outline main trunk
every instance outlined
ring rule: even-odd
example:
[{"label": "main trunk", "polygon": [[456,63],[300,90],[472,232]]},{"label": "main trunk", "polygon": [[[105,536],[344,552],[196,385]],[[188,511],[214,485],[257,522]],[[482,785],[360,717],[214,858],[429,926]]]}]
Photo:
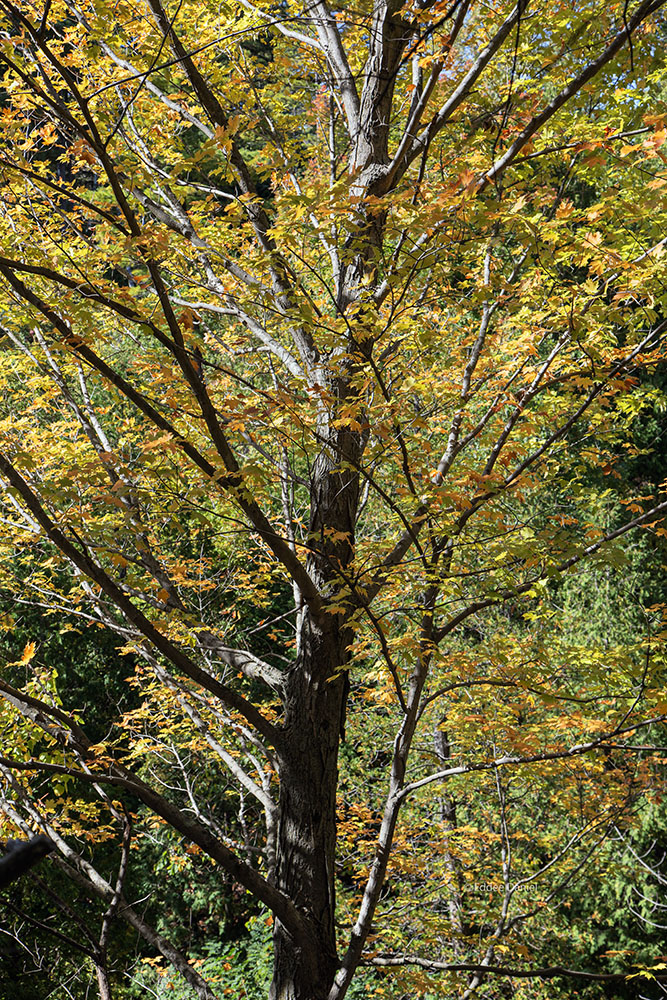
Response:
[{"label": "main trunk", "polygon": [[284,704],[285,719],[279,759],[280,783],[276,878],[278,887],[288,895],[306,919],[310,941],[295,942],[278,921],[274,931],[274,975],[270,1000],[326,1000],[336,971],[335,906],[334,870],[336,838],[336,796],[338,773],[338,749],[343,726],[348,685],[347,668],[352,635],[339,608],[354,555],[354,533],[358,502],[358,482],[355,473],[339,464],[351,456],[358,459],[364,439],[342,430],[334,437],[331,448],[322,451],[314,467],[311,480],[310,552],[307,567],[323,598],[323,607],[316,615],[306,608],[301,623],[297,661],[288,678]]},{"label": "main trunk", "polygon": [[336,837],[336,799],[338,750],[347,684],[347,677],[339,672],[347,655],[345,646],[349,641],[333,619],[324,626],[310,622],[303,637],[298,665],[292,675],[286,709],[285,733],[287,749],[281,753],[279,814],[276,878],[278,886],[289,896],[307,919],[312,936],[310,943],[295,943],[283,926],[277,921],[274,930],[274,977],[270,994],[271,1000],[326,1000],[336,969],[334,860]]}]

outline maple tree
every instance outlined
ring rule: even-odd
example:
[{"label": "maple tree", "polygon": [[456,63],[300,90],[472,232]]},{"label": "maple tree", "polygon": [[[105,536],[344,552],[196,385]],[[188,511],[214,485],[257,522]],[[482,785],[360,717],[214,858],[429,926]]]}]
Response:
[{"label": "maple tree", "polygon": [[[123,918],[207,1000],[221,994],[123,895],[135,840],[157,824],[266,906],[273,918],[273,999],[341,1000],[364,964],[405,969],[415,993],[428,975],[456,974],[463,997],[504,976],[550,978],[563,968],[536,968],[520,932],[558,894],[567,893],[612,829],[627,832],[637,800],[660,784],[657,729],[667,718],[659,605],[649,611],[646,635],[613,647],[575,642],[559,628],[552,598],[560,580],[586,563],[614,563],[621,540],[640,527],[663,537],[664,498],[634,491],[619,522],[605,517],[628,424],[656,401],[645,378],[664,361],[665,116],[655,108],[664,85],[662,0],[627,3],[378,2],[359,6],[102,0],[37,4],[0,1],[2,81],[0,304],[2,337],[2,588],[17,601],[38,605],[65,629],[100,628],[119,637],[114,683],[127,689],[127,701],[104,733],[92,739],[80,704],[64,704],[56,670],[40,663],[35,635],[3,675],[2,807],[9,828],[48,832],[69,878],[106,905],[88,949],[103,997],[112,995],[105,954],[112,921]],[[98,846],[118,842],[118,874],[106,877],[93,862]],[[253,817],[244,834],[224,820],[230,809]],[[572,974],[612,983],[625,977],[574,970]],[[461,802],[475,803],[475,822],[460,820]],[[382,771],[370,791],[364,778],[370,762]],[[545,787],[552,796],[552,819],[541,812]]]}]

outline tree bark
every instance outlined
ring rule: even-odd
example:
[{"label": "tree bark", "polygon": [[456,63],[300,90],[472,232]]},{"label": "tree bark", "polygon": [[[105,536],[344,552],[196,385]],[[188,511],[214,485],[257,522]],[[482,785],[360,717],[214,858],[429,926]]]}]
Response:
[{"label": "tree bark", "polygon": [[100,1000],[112,1000],[112,995],[109,980],[105,966],[96,961],[95,964],[96,975],[98,983],[99,995]]},{"label": "tree bark", "polygon": [[349,685],[347,670],[352,633],[345,623],[346,613],[339,610],[339,599],[346,589],[345,581],[354,556],[354,531],[359,495],[357,474],[339,467],[353,451],[357,456],[364,447],[364,438],[344,431],[336,433],[331,446],[322,450],[312,475],[310,523],[311,553],[306,565],[322,596],[334,606],[314,614],[306,607],[301,623],[298,657],[286,683],[283,736],[279,757],[280,783],[276,873],[277,885],[306,917],[312,939],[309,945],[297,944],[278,920],[274,927],[274,976],[270,994],[271,1000],[326,1000],[337,969],[334,868],[336,840],[336,793],[338,782],[338,755]]},{"label": "tree bark", "polygon": [[280,922],[276,921],[274,932],[274,975],[270,1000],[318,1000],[326,998],[336,972],[335,905],[334,867],[336,835],[336,792],[338,777],[338,750],[347,689],[347,676],[339,671],[346,658],[347,630],[339,629],[334,615],[324,626],[309,620],[307,635],[303,636],[299,662],[290,679],[285,722],[286,749],[281,753],[276,879],[278,887],[290,897],[300,911],[306,915],[312,937],[309,948],[296,944]]}]

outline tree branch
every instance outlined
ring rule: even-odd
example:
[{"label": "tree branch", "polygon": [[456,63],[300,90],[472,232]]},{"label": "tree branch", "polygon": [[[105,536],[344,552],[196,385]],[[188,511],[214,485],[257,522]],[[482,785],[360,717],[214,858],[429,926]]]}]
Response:
[{"label": "tree branch", "polygon": [[477,182],[475,186],[476,193],[482,192],[490,183],[499,178],[529,141],[550,118],[579,92],[586,83],[597,75],[603,67],[609,63],[631,37],[631,33],[646,19],[666,4],[667,0],[644,0],[630,17],[625,20],[623,26],[597,59],[593,61],[564,87],[543,110],[533,117],[506,151]]},{"label": "tree branch", "polygon": [[238,712],[274,746],[280,746],[280,736],[275,727],[247,700],[197,666],[185,652],[175,645],[145,617],[87,551],[76,548],[51,519],[35,494],[5,455],[0,452],[0,472],[20,496],[47,536],[69,561],[97,585],[124,615],[152,644],[168,661],[202,687],[221,699],[224,704]]},{"label": "tree branch", "polygon": [[[432,972],[468,972],[504,976],[510,978],[530,978],[548,979],[558,977],[575,978],[593,982],[601,982],[621,984],[634,977],[628,973],[616,974],[594,973],[570,969],[559,966],[553,966],[531,970],[515,969],[503,966],[491,966],[468,963],[450,963],[427,959],[410,955],[396,955],[384,956],[380,955],[363,960],[364,965],[376,967],[391,967],[416,966]],[[650,975],[658,981],[667,981],[667,972],[657,971]]]}]

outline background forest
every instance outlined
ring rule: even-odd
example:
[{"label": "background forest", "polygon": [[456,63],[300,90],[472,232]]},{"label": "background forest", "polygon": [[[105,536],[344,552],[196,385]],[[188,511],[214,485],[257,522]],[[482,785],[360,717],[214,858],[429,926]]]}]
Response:
[{"label": "background forest", "polygon": [[647,998],[667,995],[667,680],[665,675],[667,402],[665,283],[667,140],[665,3],[394,0],[340,4],[0,0],[0,829],[3,840],[47,834],[54,852],[0,893],[0,1000],[162,1000],[402,998]]}]

